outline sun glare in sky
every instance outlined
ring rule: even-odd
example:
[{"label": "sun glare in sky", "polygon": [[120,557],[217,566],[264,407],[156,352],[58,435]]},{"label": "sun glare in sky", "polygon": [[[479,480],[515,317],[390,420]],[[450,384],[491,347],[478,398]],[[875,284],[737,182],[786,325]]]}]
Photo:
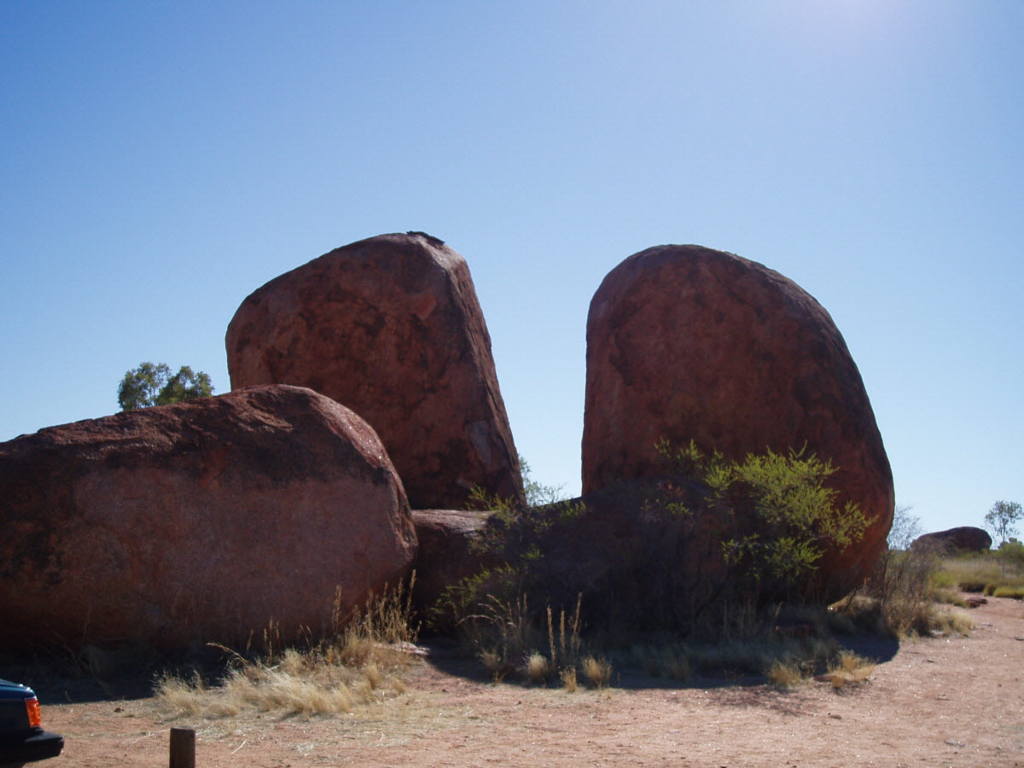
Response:
[{"label": "sun glare in sky", "polygon": [[218,393],[229,389],[223,333],[242,299],[267,281],[345,243],[388,232],[425,231],[446,241],[467,259],[485,316],[516,445],[541,483],[579,491],[588,307],[605,274],[634,252],[665,243],[700,244],[758,261],[796,281],[831,313],[861,371],[893,469],[897,503],[914,509],[928,530],[978,523],[997,498],[1024,501],[1024,410],[1019,407],[1024,361],[1023,261],[1024,3],[1007,0],[725,0],[701,3],[656,1],[383,3],[307,2],[48,3],[0,1],[0,354],[9,375],[0,378],[0,439],[116,411],[116,385],[126,371],[147,360],[208,372]]}]

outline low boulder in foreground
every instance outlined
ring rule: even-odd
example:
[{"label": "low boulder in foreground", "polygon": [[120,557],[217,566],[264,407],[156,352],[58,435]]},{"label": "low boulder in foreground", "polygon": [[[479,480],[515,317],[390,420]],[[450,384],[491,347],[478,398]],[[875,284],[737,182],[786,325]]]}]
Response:
[{"label": "low boulder in foreground", "polygon": [[253,631],[258,636],[273,620],[285,641],[329,627],[337,593],[342,614],[363,603],[369,593],[406,575],[416,553],[416,537],[403,487],[377,435],[358,415],[324,396],[297,386],[265,386],[180,404],[133,411],[51,428],[0,444],[0,616],[0,650],[23,651],[44,644],[69,648],[142,644],[167,651],[191,650],[210,640],[241,649]]}]

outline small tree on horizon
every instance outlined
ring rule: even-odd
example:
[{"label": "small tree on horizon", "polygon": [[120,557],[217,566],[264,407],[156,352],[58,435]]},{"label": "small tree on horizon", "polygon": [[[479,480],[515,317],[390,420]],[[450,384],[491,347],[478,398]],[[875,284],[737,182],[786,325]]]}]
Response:
[{"label": "small tree on horizon", "polygon": [[143,361],[138,368],[127,371],[118,388],[118,401],[122,411],[181,402],[199,398],[212,396],[214,390],[209,375],[203,372],[193,372],[189,366],[183,366],[172,377],[170,369],[165,363],[155,364]]},{"label": "small tree on horizon", "polygon": [[1024,510],[1019,502],[996,501],[985,517],[985,525],[1000,538],[1000,545],[1019,533],[1016,524],[1024,515]]}]

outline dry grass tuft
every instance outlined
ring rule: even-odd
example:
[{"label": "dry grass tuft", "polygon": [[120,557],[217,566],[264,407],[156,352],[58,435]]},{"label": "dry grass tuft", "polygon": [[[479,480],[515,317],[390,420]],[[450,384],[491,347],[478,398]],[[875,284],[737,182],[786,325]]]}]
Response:
[{"label": "dry grass tuft", "polygon": [[[248,710],[307,716],[351,712],[356,705],[369,703],[400,694],[405,687],[394,684],[392,676],[385,676],[374,665],[360,670],[327,664],[320,659],[310,661],[298,668],[293,664],[271,667],[262,662],[254,662],[231,669],[220,685],[208,686],[196,676],[190,681],[168,675],[157,681],[156,698],[165,709],[178,716],[200,716],[209,720],[233,716]],[[288,649],[286,656],[298,652]]]},{"label": "dry grass tuft", "polygon": [[506,659],[504,654],[493,649],[482,649],[478,655],[480,660],[491,676],[494,682],[498,683],[505,679],[513,670],[512,666]]},{"label": "dry grass tuft", "polygon": [[894,593],[882,600],[864,596],[860,596],[845,602],[843,609],[858,625],[872,631],[898,638],[909,637],[958,634],[967,636],[975,625],[973,620],[957,607],[949,604],[941,604],[928,597],[920,598],[912,594]]},{"label": "dry grass tuft", "polygon": [[966,637],[976,626],[974,619],[963,610],[953,607],[935,606],[933,621],[933,631],[945,635],[958,635]]},{"label": "dry grass tuft", "polygon": [[574,612],[561,611],[556,614],[549,606],[544,614],[537,615],[530,610],[527,597],[522,594],[513,599],[505,600],[489,594],[475,606],[475,613],[463,617],[462,626],[469,646],[487,669],[495,683],[502,682],[511,675],[534,684],[545,683],[568,670],[578,668],[582,639],[581,596],[578,596]]},{"label": "dry grass tuft", "polygon": [[875,668],[874,663],[848,650],[844,650],[839,655],[835,662],[829,665],[829,672],[820,679],[831,682],[833,689],[838,691],[849,685],[859,685],[869,680]]},{"label": "dry grass tuft", "polygon": [[308,716],[315,714],[335,714],[352,711],[353,706],[358,700],[366,701],[372,689],[365,679],[351,678],[347,681],[338,680],[332,684],[325,684],[318,680],[279,669],[270,668],[260,665],[253,665],[246,668],[233,670],[221,688],[221,694],[224,699],[240,709],[249,709],[264,712],[279,712],[283,714],[300,714]]},{"label": "dry grass tuft", "polygon": [[567,692],[572,693],[577,691],[578,687],[577,672],[575,668],[567,668],[561,672],[560,678],[564,687]]},{"label": "dry grass tuft", "polygon": [[594,687],[600,689],[608,685],[611,677],[612,669],[610,662],[603,658],[596,658],[593,656],[588,656],[582,660],[583,673]]},{"label": "dry grass tuft", "polygon": [[542,684],[546,682],[551,673],[551,666],[547,658],[542,654],[538,652],[532,652],[527,660],[526,667],[526,674],[527,678],[531,683],[538,684]]},{"label": "dry grass tuft", "polygon": [[273,712],[285,715],[327,715],[352,712],[354,707],[393,698],[406,691],[399,674],[410,662],[410,656],[402,649],[415,641],[417,632],[410,623],[411,611],[408,595],[400,588],[367,601],[364,610],[352,617],[334,636],[304,650],[280,647],[276,627],[272,624],[264,634],[264,654],[254,659],[230,651],[230,666],[220,684],[209,686],[196,673],[189,679],[166,674],[157,680],[155,694],[159,703],[174,716],[197,716],[209,719],[229,717],[245,711]]},{"label": "dry grass tuft", "polygon": [[789,689],[794,688],[804,683],[807,679],[801,666],[794,662],[786,662],[779,660],[775,660],[771,664],[766,672],[769,682],[776,687],[784,689]]}]

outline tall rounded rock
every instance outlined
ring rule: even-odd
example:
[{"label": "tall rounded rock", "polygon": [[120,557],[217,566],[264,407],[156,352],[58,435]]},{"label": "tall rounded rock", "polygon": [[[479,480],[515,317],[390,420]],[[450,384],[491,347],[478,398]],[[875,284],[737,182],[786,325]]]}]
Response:
[{"label": "tall rounded rock", "polygon": [[729,458],[741,459],[748,453],[806,448],[838,469],[829,483],[840,492],[839,503],[855,501],[871,523],[861,542],[841,552],[830,553],[821,570],[832,592],[854,586],[869,574],[891,526],[894,504],[892,473],[861,377],[843,339],[827,312],[795,283],[764,266],[727,253],[694,246],[655,246],[632,256],[609,273],[592,300],[587,324],[587,376],[583,454],[583,493],[588,493],[618,482],[656,475],[663,469],[654,446],[663,438],[681,447],[691,440],[706,449],[716,449]]},{"label": "tall rounded rock", "polygon": [[335,608],[343,613],[363,604],[368,594],[405,576],[415,555],[416,537],[404,491],[379,439],[366,423],[348,409],[306,388],[260,387],[182,404],[139,410],[42,430],[0,445],[0,616],[0,649],[23,650],[41,642],[70,647],[140,643],[180,651],[200,642],[215,641],[241,648],[251,632],[261,632],[273,619],[285,640],[297,638],[304,627],[315,632],[329,627]]},{"label": "tall rounded rock", "polygon": [[413,508],[464,508],[474,485],[503,498],[519,498],[522,490],[519,465],[495,371],[489,337],[466,261],[441,241],[420,233],[381,235],[337,249],[264,285],[243,302],[229,325],[226,342],[232,388],[280,382],[310,387],[353,409],[371,424],[383,441],[401,477]]}]

